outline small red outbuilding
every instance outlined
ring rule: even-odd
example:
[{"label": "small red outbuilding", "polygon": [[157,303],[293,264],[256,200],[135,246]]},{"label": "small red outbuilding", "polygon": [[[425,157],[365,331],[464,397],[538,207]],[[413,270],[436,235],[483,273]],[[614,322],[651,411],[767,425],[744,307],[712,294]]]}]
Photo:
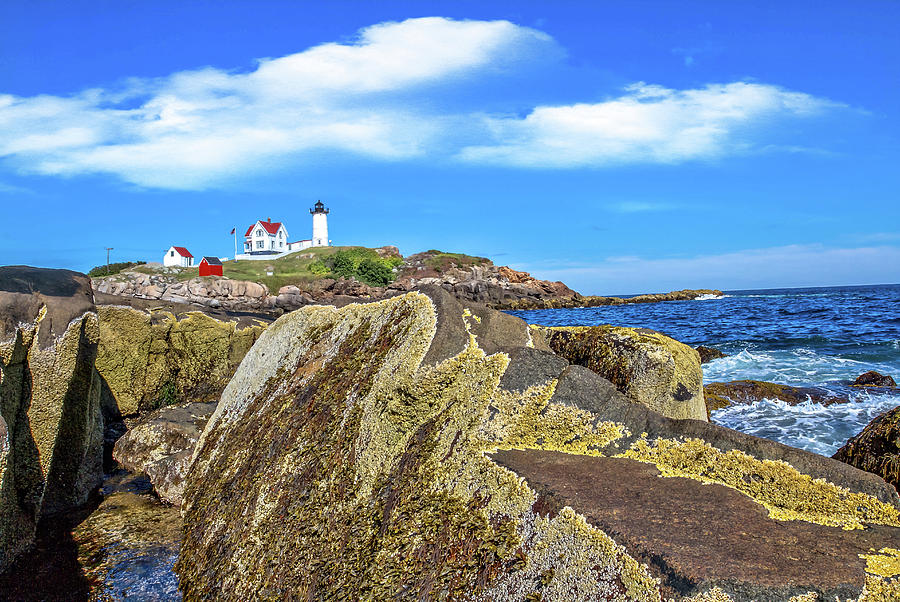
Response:
[{"label": "small red outbuilding", "polygon": [[215,275],[219,276],[223,276],[223,263],[216,257],[210,257],[204,256],[199,263],[199,276],[211,276]]}]

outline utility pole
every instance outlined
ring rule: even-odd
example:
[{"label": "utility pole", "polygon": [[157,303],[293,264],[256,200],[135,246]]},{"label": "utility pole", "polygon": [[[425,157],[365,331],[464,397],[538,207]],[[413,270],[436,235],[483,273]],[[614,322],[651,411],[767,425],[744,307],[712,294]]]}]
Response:
[{"label": "utility pole", "polygon": [[107,254],[107,275],[109,275],[109,265],[110,251],[114,249],[112,248],[106,248]]}]

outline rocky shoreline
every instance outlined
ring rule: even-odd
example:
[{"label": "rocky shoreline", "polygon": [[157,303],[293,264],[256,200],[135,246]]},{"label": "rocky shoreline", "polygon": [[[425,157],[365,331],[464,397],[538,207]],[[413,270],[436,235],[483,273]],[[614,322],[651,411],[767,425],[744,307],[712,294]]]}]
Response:
[{"label": "rocky shoreline", "polygon": [[[55,517],[79,515],[60,536],[73,547],[72,597],[125,599],[153,586],[158,596],[192,599],[388,598],[492,600],[789,601],[835,598],[868,602],[898,599],[900,570],[890,569],[900,546],[900,496],[883,478],[844,463],[708,423],[699,352],[652,330],[611,327],[541,328],[468,299],[443,280],[362,304],[349,294],[332,297],[333,305],[308,304],[273,321],[264,302],[251,315],[225,303],[198,313],[188,297],[162,292],[159,298],[95,295],[83,274],[30,268],[0,268],[0,527],[1,592],[36,574],[30,550],[48,544],[39,534]],[[116,461],[149,478],[135,481],[102,462],[104,442]],[[869,433],[860,449],[881,449]],[[252,289],[228,288],[240,301]],[[143,481],[171,507],[150,498]]]}]

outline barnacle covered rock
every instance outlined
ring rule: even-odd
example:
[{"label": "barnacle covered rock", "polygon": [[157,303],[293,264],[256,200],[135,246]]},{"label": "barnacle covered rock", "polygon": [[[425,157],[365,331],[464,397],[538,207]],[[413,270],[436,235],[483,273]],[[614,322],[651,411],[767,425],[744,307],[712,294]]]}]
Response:
[{"label": "barnacle covered rock", "polygon": [[829,459],[699,421],[668,418],[623,396],[611,382],[548,351],[543,341],[520,320],[474,305],[466,305],[432,288],[365,305],[304,308],[280,318],[263,333],[228,384],[197,445],[185,487],[183,545],[176,567],[184,599],[547,600],[750,600],[865,599],[865,591],[899,592],[889,577],[869,572],[861,554],[900,547],[897,493],[880,479]]},{"label": "barnacle covered rock", "polygon": [[702,371],[698,352],[690,347],[660,333],[647,329],[604,325],[588,327],[533,327],[542,334],[553,351],[575,364],[587,367],[612,382],[625,395],[668,417],[709,420],[704,400]]},{"label": "barnacle covered rock", "polygon": [[265,327],[265,322],[255,321],[250,324],[239,323],[235,320],[220,320],[196,311],[176,313],[165,310],[147,311],[124,306],[100,305],[98,309],[100,321],[100,341],[96,364],[98,371],[104,379],[122,416],[136,414],[181,401],[208,401],[216,399],[243,358]]}]

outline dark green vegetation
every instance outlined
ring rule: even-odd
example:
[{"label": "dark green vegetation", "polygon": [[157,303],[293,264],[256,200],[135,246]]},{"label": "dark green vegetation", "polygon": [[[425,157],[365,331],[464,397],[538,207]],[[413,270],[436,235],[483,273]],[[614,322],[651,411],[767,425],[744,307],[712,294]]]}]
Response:
[{"label": "dark green vegetation", "polygon": [[137,261],[135,262],[122,262],[112,263],[108,265],[104,264],[93,268],[88,272],[88,276],[95,277],[102,277],[108,275],[116,274],[127,269],[146,264],[146,261]]},{"label": "dark green vegetation", "polygon": [[350,248],[343,248],[321,262],[321,266],[315,263],[311,267],[318,272],[323,268],[336,276],[347,278],[352,278],[373,286],[385,286],[394,279],[394,268],[403,263],[402,258],[396,256],[382,257],[373,250],[360,247],[352,247]]}]

